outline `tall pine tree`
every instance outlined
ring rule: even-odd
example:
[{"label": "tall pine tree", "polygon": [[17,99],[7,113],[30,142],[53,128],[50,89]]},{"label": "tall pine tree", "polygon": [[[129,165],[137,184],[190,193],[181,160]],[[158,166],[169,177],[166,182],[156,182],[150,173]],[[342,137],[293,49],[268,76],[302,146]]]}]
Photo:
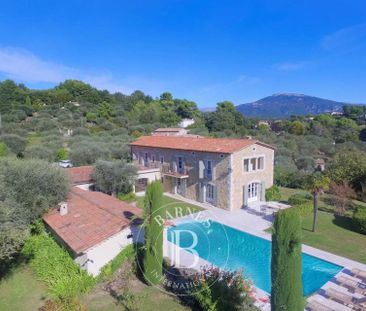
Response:
[{"label": "tall pine tree", "polygon": [[145,247],[144,260],[143,258],[144,275],[146,282],[152,285],[159,284],[162,279],[163,251],[163,235],[165,214],[165,210],[162,206],[162,199],[163,189],[161,184],[158,180],[148,185],[145,196],[144,213]]},{"label": "tall pine tree", "polygon": [[301,218],[298,212],[293,208],[277,212],[274,224],[274,232],[272,236],[272,253],[271,276],[272,280],[271,303],[271,311],[304,311],[304,306],[303,291],[301,275],[302,269],[301,246]]}]

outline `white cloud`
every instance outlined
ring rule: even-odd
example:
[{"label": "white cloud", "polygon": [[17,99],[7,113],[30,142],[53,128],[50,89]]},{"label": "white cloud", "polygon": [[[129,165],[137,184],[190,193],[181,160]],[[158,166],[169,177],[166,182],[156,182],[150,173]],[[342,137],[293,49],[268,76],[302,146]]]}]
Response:
[{"label": "white cloud", "polygon": [[149,91],[154,83],[145,79],[131,78],[127,78],[122,81],[119,81],[109,74],[92,74],[79,70],[79,69],[48,61],[42,59],[27,50],[10,47],[0,48],[0,72],[2,76],[22,82],[31,83],[59,83],[67,79],[78,79],[90,84],[100,89],[106,89],[112,92],[122,92],[127,94],[138,88],[143,89],[148,87]]},{"label": "white cloud", "polygon": [[273,66],[276,70],[281,71],[288,72],[293,71],[297,71],[302,69],[306,67],[309,63],[310,62],[305,61],[302,61],[298,62],[285,62],[274,64]]},{"label": "white cloud", "polygon": [[347,49],[352,48],[361,44],[365,42],[366,36],[366,23],[363,23],[340,29],[333,33],[327,35],[323,38],[321,43],[323,48],[327,50],[342,49],[346,48]]}]

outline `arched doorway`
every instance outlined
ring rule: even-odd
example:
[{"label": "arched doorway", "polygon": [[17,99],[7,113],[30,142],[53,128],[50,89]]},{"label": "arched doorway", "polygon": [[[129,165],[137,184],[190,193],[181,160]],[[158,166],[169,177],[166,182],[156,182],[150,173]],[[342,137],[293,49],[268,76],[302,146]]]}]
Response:
[{"label": "arched doorway", "polygon": [[257,201],[260,199],[260,192],[261,188],[260,187],[260,183],[256,182],[253,182],[249,184],[247,189],[248,193],[247,192],[248,198],[248,203],[252,202]]}]

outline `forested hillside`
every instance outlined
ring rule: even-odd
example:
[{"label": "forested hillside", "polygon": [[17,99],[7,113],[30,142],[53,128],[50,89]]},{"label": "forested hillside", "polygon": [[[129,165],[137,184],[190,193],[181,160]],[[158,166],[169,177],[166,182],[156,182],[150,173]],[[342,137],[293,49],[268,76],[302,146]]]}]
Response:
[{"label": "forested hillside", "polygon": [[302,188],[306,175],[318,168],[316,162],[320,160],[325,162],[326,167],[341,167],[334,177],[339,179],[341,175],[354,186],[360,195],[366,182],[366,106],[346,106],[342,107],[343,115],[322,114],[314,116],[294,116],[282,120],[263,122],[243,116],[230,101],[225,101],[217,104],[216,110],[212,112],[200,112],[194,102],[184,99],[176,99],[169,93],[164,93],[158,98],[153,98],[138,90],[129,95],[98,90],[80,81],[68,80],[51,89],[45,90],[32,90],[20,84],[7,80],[0,83],[0,109],[2,117],[0,144],[0,155],[15,155],[22,158],[39,158],[50,162],[70,158],[75,166],[95,163],[99,159],[107,160],[130,159],[127,143],[141,135],[148,134],[158,127],[176,126],[182,118],[194,118],[196,122],[190,129],[191,133],[224,137],[238,137],[253,136],[276,147],[276,180],[279,185]]}]

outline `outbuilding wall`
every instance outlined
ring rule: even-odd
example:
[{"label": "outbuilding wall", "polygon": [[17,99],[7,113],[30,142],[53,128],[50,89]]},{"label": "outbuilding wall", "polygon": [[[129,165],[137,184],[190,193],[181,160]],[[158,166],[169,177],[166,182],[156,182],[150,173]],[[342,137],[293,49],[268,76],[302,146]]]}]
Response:
[{"label": "outbuilding wall", "polygon": [[76,262],[91,275],[95,276],[99,274],[102,267],[117,256],[120,251],[133,242],[132,237],[128,237],[132,234],[131,228],[126,228],[115,235],[107,239],[94,247],[89,249],[81,255],[75,258],[75,263]]}]

